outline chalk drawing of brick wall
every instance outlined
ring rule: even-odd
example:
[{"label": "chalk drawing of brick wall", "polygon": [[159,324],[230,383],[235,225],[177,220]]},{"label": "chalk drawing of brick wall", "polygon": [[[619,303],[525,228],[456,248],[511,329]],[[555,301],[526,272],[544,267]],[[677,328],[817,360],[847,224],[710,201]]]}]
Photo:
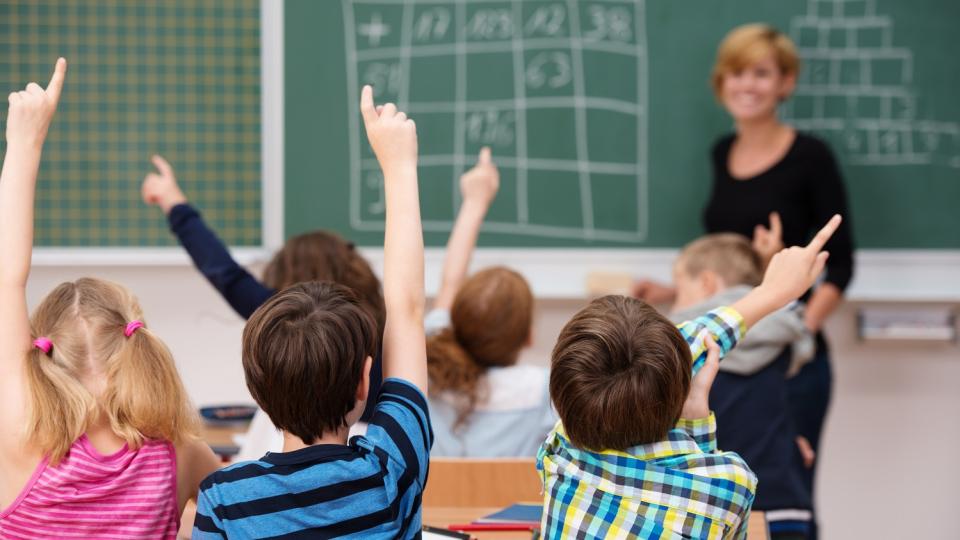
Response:
[{"label": "chalk drawing of brick wall", "polygon": [[893,36],[894,25],[891,17],[876,13],[876,0],[808,0],[807,13],[791,18],[790,34],[798,46],[804,64],[794,97],[784,106],[784,116],[797,128],[822,133],[843,150],[849,163],[867,165],[945,164],[960,168],[960,123],[918,118],[916,96],[913,85],[914,58],[910,48],[895,46]]}]

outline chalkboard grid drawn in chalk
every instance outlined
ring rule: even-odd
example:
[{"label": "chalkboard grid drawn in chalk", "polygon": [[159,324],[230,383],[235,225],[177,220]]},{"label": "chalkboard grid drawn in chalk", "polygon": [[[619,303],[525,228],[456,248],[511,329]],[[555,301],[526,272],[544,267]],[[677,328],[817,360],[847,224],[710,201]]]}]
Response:
[{"label": "chalkboard grid drawn in chalk", "polygon": [[[635,243],[645,241],[648,227],[647,172],[647,55],[643,0],[535,1],[509,0],[343,0],[348,96],[356,97],[364,84],[373,84],[377,102],[394,101],[417,121],[420,138],[420,172],[424,230],[449,232],[460,201],[455,179],[472,164],[481,146],[490,146],[501,172],[501,192],[513,192],[493,204],[485,226],[485,231],[541,237]],[[350,226],[359,231],[383,230],[383,181],[375,159],[363,137],[356,100],[350,100]]]},{"label": "chalkboard grid drawn in chalk", "polygon": [[166,1],[162,2],[86,2],[78,0],[6,0],[0,3],[0,89],[11,89],[31,80],[42,80],[56,56],[67,57],[71,73],[43,156],[38,183],[36,225],[36,245],[47,247],[157,247],[177,244],[157,212],[143,205],[139,191],[151,154],[162,153],[173,163],[188,195],[230,246],[262,246],[260,1],[254,0],[219,2]]},{"label": "chalkboard grid drawn in chalk", "polygon": [[922,165],[939,163],[960,169],[960,123],[917,118],[917,97],[912,87],[914,62],[913,53],[909,48],[894,46],[892,17],[877,13],[876,0],[808,0],[806,14],[791,18],[790,32],[800,51],[805,67],[793,98],[785,106],[785,116],[795,127],[820,133],[832,141],[852,165]]}]

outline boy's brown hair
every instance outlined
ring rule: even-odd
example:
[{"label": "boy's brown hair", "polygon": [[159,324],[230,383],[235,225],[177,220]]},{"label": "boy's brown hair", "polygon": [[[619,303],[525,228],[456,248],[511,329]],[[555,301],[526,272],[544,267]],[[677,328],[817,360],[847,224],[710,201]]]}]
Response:
[{"label": "boy's brown hair", "polygon": [[754,250],[750,241],[744,236],[733,233],[718,233],[704,236],[686,245],[680,253],[677,263],[687,275],[694,278],[707,270],[713,271],[723,279],[726,286],[746,285],[757,286],[762,281],[764,268],[760,255]]},{"label": "boy's brown hair", "polygon": [[610,449],[618,450],[664,440],[679,418],[690,387],[692,358],[688,344],[674,324],[641,300],[619,296],[605,296],[593,301],[574,316],[562,330],[552,354],[550,381],[550,395],[568,437],[575,446],[598,451]]},{"label": "boy's brown hair", "polygon": [[385,306],[380,282],[367,261],[356,249],[354,245],[336,234],[328,231],[318,230],[291,237],[269,262],[264,271],[264,282],[268,287],[279,291],[298,283],[312,281],[329,281],[341,284],[352,289],[363,303],[370,311],[377,323],[378,328],[382,332],[385,320]]},{"label": "boy's brown hair", "polygon": [[356,391],[362,379],[366,359],[375,354],[379,332],[372,316],[351,289],[338,284],[327,282],[304,282],[279,292],[254,312],[244,328],[242,340],[242,360],[247,386],[256,402],[268,415],[276,427],[297,436],[307,444],[311,444],[325,432],[331,432],[347,425],[346,416],[356,405]]}]

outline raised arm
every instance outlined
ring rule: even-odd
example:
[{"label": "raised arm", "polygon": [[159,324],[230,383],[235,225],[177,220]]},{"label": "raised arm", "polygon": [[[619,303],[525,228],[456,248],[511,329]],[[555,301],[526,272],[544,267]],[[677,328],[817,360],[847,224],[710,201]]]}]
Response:
[{"label": "raised arm", "polygon": [[762,318],[798,298],[807,291],[824,269],[829,253],[823,250],[824,246],[841,224],[841,216],[835,215],[828,222],[814,237],[806,247],[795,246],[783,250],[773,256],[767,267],[762,283],[731,307],[743,317],[745,327],[749,328]]},{"label": "raised arm", "polygon": [[158,206],[167,217],[171,229],[188,253],[197,268],[241,317],[247,318],[275,292],[264,285],[234,260],[226,246],[206,224],[198,211],[191,206],[180,188],[173,168],[162,156],[154,155],[151,160],[157,172],[148,173],[142,184],[141,193],[145,203]]},{"label": "raised arm", "polygon": [[384,376],[404,379],[418,387],[423,393],[427,393],[427,370],[423,319],[424,313],[423,241],[420,215],[417,170],[417,137],[415,123],[391,103],[378,107],[374,105],[372,87],[364,86],[361,97],[361,111],[369,141],[383,172],[386,207],[386,217],[384,247],[384,276],[383,283],[386,318],[383,340]]},{"label": "raised arm", "polygon": [[22,365],[30,346],[30,331],[25,292],[31,262],[33,230],[35,187],[43,144],[56,109],[64,82],[67,66],[63,58],[57,61],[54,73],[46,89],[33,82],[29,83],[24,91],[10,93],[6,130],[6,153],[0,178],[0,363],[3,380],[18,383]]},{"label": "raised arm", "polygon": [[483,220],[499,188],[499,172],[492,160],[489,147],[484,147],[481,151],[476,165],[460,177],[460,187],[463,200],[446,248],[441,285],[434,303],[434,309],[450,310],[459,289],[465,279]]},{"label": "raised arm", "polygon": [[692,368],[695,375],[703,365],[707,352],[706,340],[713,338],[719,344],[721,358],[733,348],[746,331],[764,317],[796,299],[806,291],[822,272],[829,254],[821,249],[840,224],[841,218],[838,214],[826,224],[806,247],[793,247],[785,249],[773,256],[768,265],[762,283],[730,307],[721,307],[695,319],[679,324],[678,329],[690,345],[693,362]]}]

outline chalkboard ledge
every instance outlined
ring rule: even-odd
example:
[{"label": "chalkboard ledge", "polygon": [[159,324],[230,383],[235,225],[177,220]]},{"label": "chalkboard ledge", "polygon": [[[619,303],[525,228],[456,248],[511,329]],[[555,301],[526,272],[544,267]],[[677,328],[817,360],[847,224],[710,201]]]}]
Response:
[{"label": "chalkboard ledge", "polygon": [[[594,272],[625,273],[666,282],[671,281],[671,268],[678,249],[536,249],[480,248],[475,254],[471,268],[478,269],[495,265],[506,265],[518,270],[529,280],[536,296],[547,299],[584,299],[587,295],[587,277]],[[856,253],[857,268],[855,278],[847,292],[847,299],[853,301],[907,301],[960,302],[960,281],[956,277],[960,262],[960,250],[863,250]],[[428,296],[436,294],[440,281],[444,250],[439,248],[428,248],[426,252],[425,285]],[[363,248],[364,255],[368,257],[378,273],[382,272],[383,249]]]},{"label": "chalkboard ledge", "polygon": [[[471,268],[476,269],[497,265],[513,267],[527,277],[537,297],[547,299],[584,299],[587,295],[587,277],[594,272],[620,273],[668,282],[671,278],[671,268],[678,249],[588,249],[480,248],[475,254]],[[857,268],[854,280],[847,292],[847,299],[853,301],[928,302],[960,302],[960,281],[956,277],[960,262],[960,250],[861,250],[856,253]],[[33,257],[33,264],[37,266],[113,267],[188,266],[192,264],[183,249],[177,248],[36,248]],[[425,285],[428,296],[436,294],[442,269],[444,250],[440,248],[427,248],[425,256]],[[245,265],[262,264],[268,260],[273,250],[265,248],[235,248],[230,251],[239,263]],[[382,275],[383,251],[378,248],[360,248],[378,274]]]},{"label": "chalkboard ledge", "polygon": [[[160,248],[44,248],[34,248],[32,262],[33,266],[55,266],[101,267],[110,266],[124,267],[161,266],[183,266],[192,265],[192,261],[183,249],[178,247]],[[230,248],[231,254],[238,263],[245,266],[268,261],[274,250],[260,247]]]}]

